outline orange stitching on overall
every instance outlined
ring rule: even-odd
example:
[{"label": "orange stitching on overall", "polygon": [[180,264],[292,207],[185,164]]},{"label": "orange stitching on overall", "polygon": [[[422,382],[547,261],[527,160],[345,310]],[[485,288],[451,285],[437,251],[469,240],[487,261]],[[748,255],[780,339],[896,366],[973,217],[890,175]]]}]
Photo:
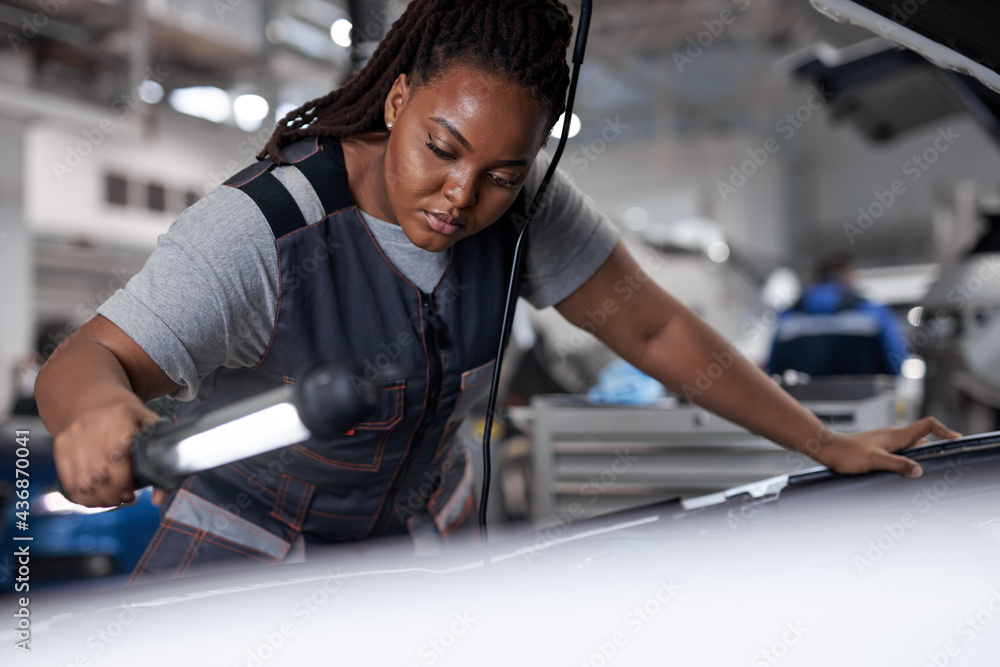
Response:
[{"label": "orange stitching on overall", "polygon": [[[421,412],[415,427],[408,440],[399,464],[391,477],[383,493],[371,524],[366,532],[366,536],[370,535],[377,525],[378,520],[397,475],[401,474],[403,466],[411,447],[420,423],[426,413],[430,374],[429,364],[427,364],[425,372],[425,388]],[[419,309],[421,338],[421,343],[425,354],[425,358],[430,359],[424,333],[424,322],[422,316],[422,310]]]},{"label": "orange stitching on overall", "polygon": [[273,516],[280,519],[284,511],[284,507],[287,496],[287,492],[291,479],[288,475],[282,475],[281,483],[279,485],[278,496],[270,513]]},{"label": "orange stitching on overall", "polygon": [[306,516],[309,503],[315,490],[315,486],[306,484],[309,488],[308,494],[304,493],[300,496],[299,506],[295,518],[293,527],[298,531],[301,531],[303,522]]},{"label": "orange stitching on overall", "polygon": [[376,460],[371,463],[359,464],[344,462],[333,459],[329,459],[298,444],[291,446],[304,455],[328,466],[342,469],[367,472],[376,472],[381,461],[386,439],[385,435],[379,443],[376,455]]},{"label": "orange stitching on overall", "polygon": [[[268,541],[280,548],[286,545],[280,538],[260,527],[245,520],[238,525],[242,528],[266,541]],[[194,494],[190,494],[187,499],[194,504],[198,505],[213,515],[221,517],[228,521],[227,511],[214,505]]]},{"label": "orange stitching on overall", "polygon": [[[415,428],[408,441],[399,466],[390,480],[382,497],[372,523],[368,530],[368,535],[373,530],[384,505],[388,494],[395,480],[395,476],[401,472],[402,464],[411,448],[416,432]],[[422,292],[395,268],[382,251],[370,230],[367,223],[358,211],[358,217],[377,251],[391,269],[408,285],[419,292]],[[429,387],[429,363],[425,375],[425,389],[422,410],[417,422],[418,427],[427,411],[427,399]],[[435,289],[434,295],[436,300],[445,279],[454,263],[456,253],[452,252],[446,269]],[[421,342],[426,358],[430,359],[424,334],[424,325],[422,310],[418,312],[420,319]],[[441,380],[442,388],[438,400],[438,408],[444,393],[443,388],[447,374],[443,372]],[[444,354],[441,350],[442,368],[444,370]]]},{"label": "orange stitching on overall", "polygon": [[364,220],[356,206],[354,207],[358,218],[376,250],[380,255],[392,271],[402,280],[408,285],[419,293],[422,291],[398,271],[385,255],[375,239],[366,221]]},{"label": "orange stitching on overall", "polygon": [[133,585],[144,572],[151,558],[158,548],[168,529],[166,522],[161,522],[153,539],[148,546],[139,563],[127,582],[128,587]]},{"label": "orange stitching on overall", "polygon": [[[240,188],[254,180],[265,173],[272,171],[272,168],[269,167],[252,177],[241,183],[228,185],[229,187]],[[314,151],[293,162],[287,163],[288,164],[296,164],[316,154],[320,150],[318,137],[314,139]],[[279,166],[281,165],[275,165],[275,168]]]},{"label": "orange stitching on overall", "polygon": [[[481,379],[473,384],[465,385],[467,386],[462,386],[462,390],[467,390],[480,385],[488,381],[492,381],[492,374],[488,375],[490,376],[486,376]],[[486,362],[489,363],[494,363],[492,362]]]},{"label": "orange stitching on overall", "polygon": [[279,281],[278,290],[278,301],[274,318],[274,325],[272,329],[272,334],[267,347],[260,360],[250,370],[256,370],[264,361],[269,353],[277,333],[277,325],[284,293],[281,266],[281,249],[279,245],[280,241],[294,234],[321,224],[325,222],[331,217],[351,208],[351,206],[326,215],[318,221],[287,233],[282,236],[275,239],[275,245],[277,253],[278,265],[278,277]]},{"label": "orange stitching on overall", "polygon": [[203,537],[203,541],[225,548],[238,554],[268,564],[274,564],[281,561],[280,560],[261,553],[225,539],[211,534],[207,534]]},{"label": "orange stitching on overall", "polygon": [[261,482],[246,474],[236,467],[236,464],[227,464],[226,467],[232,470],[245,479],[255,488],[251,491],[254,493],[261,491],[265,492],[271,496],[276,496],[275,492],[269,489]]},{"label": "orange stitching on overall", "polygon": [[189,557],[192,562],[197,551],[199,543],[199,537],[203,531],[199,529],[195,531],[184,555],[178,564],[172,578],[176,578],[181,577],[190,565]]},{"label": "orange stitching on overall", "polygon": [[382,388],[383,392],[391,388],[395,394],[395,402],[393,416],[381,422],[363,422],[355,424],[353,428],[372,428],[382,426],[388,426],[402,419],[401,411],[405,389],[405,385],[399,384],[403,381],[395,381],[392,386]]},{"label": "orange stitching on overall", "polygon": [[[152,557],[158,549],[166,533],[167,529],[172,528],[173,521],[166,519],[162,519],[154,536],[129,579],[125,586],[132,586],[144,572]],[[190,487],[194,480],[194,476],[189,476],[181,488],[186,490]],[[187,532],[183,530],[179,532]]]},{"label": "orange stitching on overall", "polygon": [[[292,478],[283,473],[279,487],[278,496],[273,507],[268,514],[272,517],[280,521],[284,522],[284,507],[287,494],[287,490]],[[285,537],[285,542],[289,541]]]},{"label": "orange stitching on overall", "polygon": [[314,508],[309,510],[310,514],[314,514],[318,516],[350,520],[365,520],[378,515],[346,515],[322,512]]}]

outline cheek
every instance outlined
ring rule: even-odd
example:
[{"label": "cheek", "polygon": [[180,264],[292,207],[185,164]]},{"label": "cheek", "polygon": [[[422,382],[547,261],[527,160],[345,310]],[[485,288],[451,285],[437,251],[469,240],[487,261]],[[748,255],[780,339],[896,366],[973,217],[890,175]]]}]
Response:
[{"label": "cheek", "polygon": [[438,190],[442,187],[439,165],[435,165],[422,154],[419,146],[414,148],[400,149],[386,154],[386,173],[389,184],[393,191],[391,198],[396,198],[410,194],[424,194]]}]

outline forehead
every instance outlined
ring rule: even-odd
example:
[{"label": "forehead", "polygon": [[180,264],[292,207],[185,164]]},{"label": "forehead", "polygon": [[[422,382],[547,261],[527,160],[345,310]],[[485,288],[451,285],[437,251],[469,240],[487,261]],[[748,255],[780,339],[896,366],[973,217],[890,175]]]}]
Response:
[{"label": "forehead", "polygon": [[505,77],[494,75],[473,67],[456,66],[444,70],[428,83],[417,87],[411,98],[412,111],[426,118],[442,118],[454,125],[469,142],[475,152],[496,153],[498,157],[519,157],[523,155],[531,159],[541,146],[548,129],[546,125],[547,116],[531,92]]}]

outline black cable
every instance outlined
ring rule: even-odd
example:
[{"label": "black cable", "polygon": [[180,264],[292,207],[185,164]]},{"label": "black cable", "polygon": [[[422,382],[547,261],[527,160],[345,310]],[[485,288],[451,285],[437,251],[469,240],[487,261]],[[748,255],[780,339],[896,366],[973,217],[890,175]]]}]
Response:
[{"label": "black cable", "polygon": [[591,16],[592,0],[583,0],[580,12],[573,58],[573,70],[569,87],[561,137],[548,169],[528,209],[526,221],[519,233],[514,252],[512,269],[507,291],[506,300],[499,344],[484,425],[483,446],[483,477],[479,516],[480,533],[483,545],[487,544],[486,518],[491,475],[490,441],[503,355],[509,341],[512,323],[522,276],[522,252],[528,228],[542,205],[546,191],[568,140],[577,85],[585,51]]}]

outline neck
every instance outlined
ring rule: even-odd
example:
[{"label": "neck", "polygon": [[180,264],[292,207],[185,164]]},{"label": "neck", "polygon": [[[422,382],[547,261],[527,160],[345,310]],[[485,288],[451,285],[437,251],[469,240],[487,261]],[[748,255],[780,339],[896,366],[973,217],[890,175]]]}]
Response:
[{"label": "neck", "polygon": [[341,139],[348,176],[348,187],[359,208],[367,214],[398,225],[389,202],[385,168],[385,155],[388,138],[388,132],[372,132]]}]

